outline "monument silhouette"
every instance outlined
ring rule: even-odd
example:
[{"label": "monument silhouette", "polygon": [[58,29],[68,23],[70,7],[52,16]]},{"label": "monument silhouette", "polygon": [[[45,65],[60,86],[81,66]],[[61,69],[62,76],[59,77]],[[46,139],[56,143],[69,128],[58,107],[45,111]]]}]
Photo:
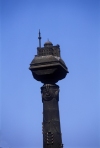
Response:
[{"label": "monument silhouette", "polygon": [[43,107],[43,121],[42,125],[43,139],[43,148],[62,148],[63,146],[62,141],[62,137],[60,125],[59,108],[58,104],[59,98],[59,87],[56,83],[60,80],[61,80],[65,78],[68,72],[68,69],[61,57],[60,54],[60,47],[58,44],[54,46],[49,40],[45,43],[44,42],[44,47],[41,47],[41,34],[39,29],[39,38],[38,36],[39,42],[39,47],[37,47],[37,53],[31,63],[29,68],[31,71],[34,79],[43,83],[43,85],[41,88],[42,99]]}]

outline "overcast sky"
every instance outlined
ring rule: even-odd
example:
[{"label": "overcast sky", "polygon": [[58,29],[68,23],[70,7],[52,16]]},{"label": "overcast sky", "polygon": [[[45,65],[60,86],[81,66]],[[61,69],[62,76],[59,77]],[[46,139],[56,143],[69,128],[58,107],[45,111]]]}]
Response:
[{"label": "overcast sky", "polygon": [[1,61],[0,76],[1,93],[0,100],[0,147],[5,148],[42,148],[42,104],[40,88],[43,84],[33,79],[31,72],[28,68],[32,60],[37,53],[38,39],[38,30],[41,29],[42,43],[42,47],[48,38],[54,45],[59,44],[61,51],[61,56],[68,68],[69,73],[65,79],[57,83],[60,87],[60,96],[59,103],[62,140],[65,148],[100,148],[100,92],[99,94],[100,86],[100,47],[100,0],[37,0],[1,0],[1,33],[0,42],[1,54],[0,63]]}]

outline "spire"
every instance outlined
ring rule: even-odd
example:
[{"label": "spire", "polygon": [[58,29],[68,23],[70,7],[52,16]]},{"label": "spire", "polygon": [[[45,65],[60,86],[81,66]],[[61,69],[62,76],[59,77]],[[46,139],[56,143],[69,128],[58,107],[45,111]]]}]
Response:
[{"label": "spire", "polygon": [[41,37],[40,28],[39,30],[39,38],[38,36],[39,42],[39,46],[41,49]]}]

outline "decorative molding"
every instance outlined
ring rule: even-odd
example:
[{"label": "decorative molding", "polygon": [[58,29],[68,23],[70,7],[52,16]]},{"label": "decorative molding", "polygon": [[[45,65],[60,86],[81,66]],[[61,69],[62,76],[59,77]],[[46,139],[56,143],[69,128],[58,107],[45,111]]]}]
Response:
[{"label": "decorative molding", "polygon": [[40,47],[42,48],[38,47],[37,50],[37,55],[40,56],[44,56],[51,55],[60,57],[60,49],[59,45],[55,45],[57,46],[52,46]]},{"label": "decorative molding", "polygon": [[47,143],[47,145],[52,145],[54,142],[54,136],[52,132],[47,132],[46,135],[46,139],[45,139]]},{"label": "decorative molding", "polygon": [[44,87],[41,87],[42,101],[49,101],[55,98],[58,100],[59,96],[58,98],[59,94],[59,86],[55,84],[46,84],[44,85],[42,86]]}]

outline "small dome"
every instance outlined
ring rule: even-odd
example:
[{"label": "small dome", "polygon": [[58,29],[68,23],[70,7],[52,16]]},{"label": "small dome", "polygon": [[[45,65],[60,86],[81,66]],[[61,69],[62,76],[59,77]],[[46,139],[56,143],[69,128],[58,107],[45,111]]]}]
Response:
[{"label": "small dome", "polygon": [[49,39],[48,41],[44,43],[44,46],[52,46],[53,45],[51,41],[50,43]]}]

